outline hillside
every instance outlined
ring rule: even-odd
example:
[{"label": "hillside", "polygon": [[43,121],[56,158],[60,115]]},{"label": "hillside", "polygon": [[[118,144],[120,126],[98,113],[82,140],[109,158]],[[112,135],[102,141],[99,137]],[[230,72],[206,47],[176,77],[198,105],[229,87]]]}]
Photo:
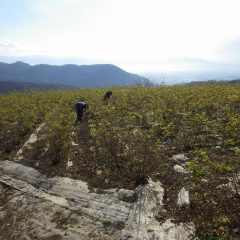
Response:
[{"label": "hillside", "polygon": [[20,92],[34,91],[39,90],[49,90],[62,89],[66,89],[70,88],[70,87],[60,84],[49,83],[49,84],[46,83],[38,84],[26,82],[16,81],[1,81],[0,79],[0,93]]},{"label": "hillside", "polygon": [[183,85],[187,85],[191,86],[200,85],[206,84],[211,85],[217,85],[215,84],[221,85],[225,85],[240,84],[240,79],[235,79],[231,80],[215,80],[199,81],[194,81],[187,83],[181,84]]},{"label": "hillside", "polygon": [[[34,234],[49,234],[48,227],[50,223],[52,233],[61,235],[58,239],[66,239],[64,233],[73,234],[69,239],[83,239],[75,237],[77,233],[88,239],[130,239],[161,239],[190,240],[193,233],[199,240],[212,239],[239,239],[240,235],[239,225],[240,201],[240,142],[239,138],[240,124],[240,85],[216,85],[209,85],[148,88],[114,88],[112,98],[103,102],[104,89],[81,89],[70,91],[35,92],[27,94],[0,95],[0,216],[10,216],[0,222],[5,239],[13,235],[11,225],[16,225],[16,240],[24,233],[31,239],[38,239]],[[84,97],[89,106],[85,113],[81,123],[75,123],[76,116],[74,104],[80,96]],[[17,228],[19,223],[30,227],[21,232],[22,227]]]},{"label": "hillside", "polygon": [[86,65],[75,65],[71,64],[60,66],[43,64],[31,66],[31,65],[21,62],[17,62],[12,64],[0,63],[0,79],[7,81],[20,81],[29,82],[37,84],[44,83],[55,83],[62,84],[67,86],[76,87],[100,87],[122,85],[132,85],[140,83],[144,83],[147,79],[142,77],[135,74],[129,73],[123,70],[116,66],[108,64]]}]

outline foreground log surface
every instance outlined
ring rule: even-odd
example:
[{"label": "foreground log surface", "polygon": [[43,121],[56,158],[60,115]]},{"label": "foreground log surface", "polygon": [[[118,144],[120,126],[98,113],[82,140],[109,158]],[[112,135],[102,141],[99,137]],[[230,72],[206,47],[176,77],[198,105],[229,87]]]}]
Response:
[{"label": "foreground log surface", "polygon": [[[163,202],[164,190],[160,182],[155,182],[150,180],[148,184],[139,186],[133,191],[121,189],[113,189],[103,190],[99,193],[98,189],[89,189],[87,184],[83,181],[60,177],[48,178],[32,168],[10,161],[0,161],[0,192],[1,196],[0,217],[1,224],[0,239],[162,239],[166,240],[175,239],[180,240],[191,239],[194,233],[194,228],[193,224],[180,223],[175,224],[172,218],[162,222],[158,221],[157,218],[164,210]],[[127,197],[136,194],[136,201],[126,201]]]}]

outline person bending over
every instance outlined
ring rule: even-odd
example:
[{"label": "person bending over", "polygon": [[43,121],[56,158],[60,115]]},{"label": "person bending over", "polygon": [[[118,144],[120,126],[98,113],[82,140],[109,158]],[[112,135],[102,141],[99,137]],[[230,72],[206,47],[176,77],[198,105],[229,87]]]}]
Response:
[{"label": "person bending over", "polygon": [[112,95],[112,91],[109,91],[105,93],[104,97],[104,101],[105,101],[111,97]]}]

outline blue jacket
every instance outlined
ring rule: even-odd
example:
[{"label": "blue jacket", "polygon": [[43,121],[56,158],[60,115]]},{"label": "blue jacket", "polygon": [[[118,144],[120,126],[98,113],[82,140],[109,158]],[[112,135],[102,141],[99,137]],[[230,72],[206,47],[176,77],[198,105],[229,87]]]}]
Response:
[{"label": "blue jacket", "polygon": [[78,115],[81,116],[83,115],[84,108],[85,110],[87,108],[87,104],[84,102],[79,102],[75,104],[75,108],[77,112]]}]

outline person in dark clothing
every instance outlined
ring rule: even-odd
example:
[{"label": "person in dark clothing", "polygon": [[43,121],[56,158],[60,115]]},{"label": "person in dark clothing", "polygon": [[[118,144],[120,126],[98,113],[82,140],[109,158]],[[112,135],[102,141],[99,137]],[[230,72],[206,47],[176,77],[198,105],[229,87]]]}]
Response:
[{"label": "person in dark clothing", "polygon": [[112,95],[112,91],[107,91],[109,92],[106,92],[104,96],[104,100],[105,100],[109,99]]},{"label": "person in dark clothing", "polygon": [[79,101],[79,102],[75,104],[75,108],[77,113],[77,118],[76,122],[81,122],[82,120],[84,109],[87,109],[88,107],[88,105],[83,101]]}]

